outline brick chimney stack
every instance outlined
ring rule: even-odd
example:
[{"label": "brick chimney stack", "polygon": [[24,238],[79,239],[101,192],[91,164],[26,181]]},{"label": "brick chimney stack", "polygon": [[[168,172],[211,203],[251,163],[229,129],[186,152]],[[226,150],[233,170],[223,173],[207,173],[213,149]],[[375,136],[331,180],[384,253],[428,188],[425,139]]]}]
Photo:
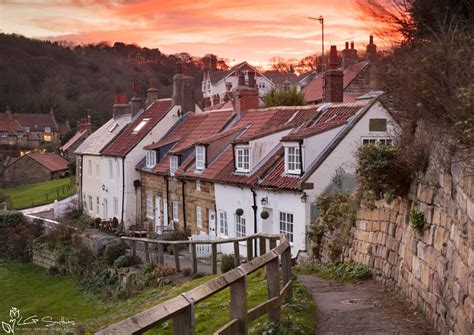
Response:
[{"label": "brick chimney stack", "polygon": [[342,59],[342,68],[345,69],[349,66],[353,65],[353,64],[357,63],[358,60],[357,51],[354,47],[354,43],[353,40],[350,44],[350,48],[349,49],[349,44],[347,41],[345,44],[345,49],[341,51]]},{"label": "brick chimney stack", "polygon": [[140,96],[139,80],[134,80],[132,83],[132,88],[133,96],[131,100],[130,99],[130,104],[132,117],[133,117],[138,114],[138,113],[142,108],[142,99]]},{"label": "brick chimney stack", "polygon": [[126,94],[122,93],[116,93],[114,98],[113,113],[113,117],[116,118],[124,114],[130,114],[130,109],[129,111],[130,106],[127,102],[127,98]]},{"label": "brick chimney stack", "polygon": [[337,48],[333,45],[330,50],[329,63],[329,69],[325,71],[324,78],[324,102],[343,102],[343,71],[339,67],[339,61],[337,55]]},{"label": "brick chimney stack", "polygon": [[[239,74],[238,86],[233,90],[233,100],[232,100],[234,112],[239,118],[242,112],[251,109],[257,109],[259,106],[259,98],[258,89],[255,88],[254,81],[255,83],[254,77],[255,73],[249,73],[249,84],[247,87],[245,84],[245,77],[241,71]],[[253,84],[253,87],[249,86]]]},{"label": "brick chimney stack", "polygon": [[86,130],[89,132],[91,132],[91,116],[89,115],[88,114],[87,118],[83,118],[77,121],[77,131],[81,131]]},{"label": "brick chimney stack", "polygon": [[373,35],[370,35],[369,43],[366,48],[366,57],[367,61],[376,61],[377,59],[377,46],[374,44]]},{"label": "brick chimney stack", "polygon": [[158,99],[158,94],[159,92],[157,88],[156,87],[156,81],[152,79],[150,79],[149,82],[149,87],[146,92],[147,94],[146,102],[145,103],[145,107],[148,108],[154,101]]},{"label": "brick chimney stack", "polygon": [[181,106],[181,113],[184,114],[188,112],[195,112],[194,82],[194,78],[189,75],[190,72],[188,64],[186,67],[186,72],[187,74],[183,74],[183,65],[181,62],[177,62],[177,72],[173,79],[173,94],[172,99],[173,105],[177,105]]}]

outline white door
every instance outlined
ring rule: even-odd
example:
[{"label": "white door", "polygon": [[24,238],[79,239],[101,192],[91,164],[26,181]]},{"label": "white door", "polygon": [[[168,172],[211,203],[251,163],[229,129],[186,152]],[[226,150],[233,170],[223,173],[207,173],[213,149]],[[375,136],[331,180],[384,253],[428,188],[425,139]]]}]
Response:
[{"label": "white door", "polygon": [[208,227],[208,233],[210,238],[215,237],[216,235],[216,214],[215,210],[209,210],[208,219],[209,226]]},{"label": "white door", "polygon": [[107,198],[104,198],[103,201],[103,220],[108,220],[108,202]]},{"label": "white door", "polygon": [[159,233],[163,232],[161,230],[161,197],[156,197],[155,200],[155,232]]},{"label": "white door", "polygon": [[164,198],[163,201],[163,216],[164,226],[167,227],[169,223],[168,222],[168,205],[167,198]]},{"label": "white door", "polygon": [[268,234],[272,234],[273,232],[273,210],[270,208],[263,208],[263,211],[267,211],[268,213],[268,218],[266,219],[262,219],[262,232]]}]

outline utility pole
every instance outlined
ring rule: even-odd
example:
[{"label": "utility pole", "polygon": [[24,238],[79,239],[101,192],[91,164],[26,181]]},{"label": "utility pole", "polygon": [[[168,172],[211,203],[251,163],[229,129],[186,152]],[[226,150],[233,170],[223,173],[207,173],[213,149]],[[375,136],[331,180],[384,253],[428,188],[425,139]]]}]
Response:
[{"label": "utility pole", "polygon": [[324,49],[324,20],[323,16],[319,16],[319,18],[312,17],[308,17],[308,19],[313,20],[318,20],[322,27],[322,46],[321,69],[322,73],[324,73],[325,67],[325,63],[324,58],[325,60]]}]

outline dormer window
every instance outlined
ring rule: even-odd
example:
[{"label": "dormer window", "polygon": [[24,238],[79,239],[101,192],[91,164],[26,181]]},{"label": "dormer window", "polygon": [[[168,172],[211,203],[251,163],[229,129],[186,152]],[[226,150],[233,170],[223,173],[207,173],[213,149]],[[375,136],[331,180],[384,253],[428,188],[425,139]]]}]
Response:
[{"label": "dormer window", "polygon": [[44,127],[44,132],[49,133],[51,132],[51,127]]},{"label": "dormer window", "polygon": [[173,176],[178,168],[178,156],[171,156],[170,159],[170,174]]},{"label": "dormer window", "polygon": [[234,150],[236,150],[235,154],[236,160],[236,171],[239,172],[249,172],[250,170],[250,148],[248,147],[238,147]]},{"label": "dormer window", "polygon": [[155,166],[156,164],[156,152],[152,150],[146,152],[146,166],[147,168],[151,168]]},{"label": "dormer window", "polygon": [[196,146],[196,169],[201,171],[204,170],[205,166],[205,147],[203,146]]},{"label": "dormer window", "polygon": [[299,174],[301,173],[301,169],[300,150],[299,146],[290,146],[285,148],[285,172],[289,174]]}]

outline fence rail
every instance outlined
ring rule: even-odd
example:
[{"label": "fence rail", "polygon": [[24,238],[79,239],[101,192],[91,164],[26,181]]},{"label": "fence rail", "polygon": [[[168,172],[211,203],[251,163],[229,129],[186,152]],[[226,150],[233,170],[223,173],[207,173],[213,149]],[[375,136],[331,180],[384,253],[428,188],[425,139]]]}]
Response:
[{"label": "fence rail", "polygon": [[[248,237],[227,240],[199,241],[164,241],[148,240],[147,243],[154,243],[159,245],[168,244],[176,245],[189,243],[193,245],[204,243],[211,243],[215,245],[223,243],[237,243],[245,240],[248,246],[256,238],[269,239],[271,251],[267,252],[261,248],[261,255],[218,277],[191,290],[122,321],[97,332],[98,335],[113,334],[139,334],[154,327],[167,320],[173,319],[173,335],[194,334],[195,318],[195,305],[225,289],[230,287],[230,322],[225,325],[215,332],[214,335],[223,335],[227,334],[240,335],[248,334],[248,323],[267,313],[271,321],[280,319],[281,301],[292,296],[291,261],[291,248],[286,235],[273,235],[257,234]],[[247,276],[266,266],[266,275],[268,294],[268,300],[248,311],[247,304]],[[137,242],[147,239],[127,238],[123,239]],[[280,291],[280,264],[283,287]],[[281,244],[276,245],[278,239]]]}]

